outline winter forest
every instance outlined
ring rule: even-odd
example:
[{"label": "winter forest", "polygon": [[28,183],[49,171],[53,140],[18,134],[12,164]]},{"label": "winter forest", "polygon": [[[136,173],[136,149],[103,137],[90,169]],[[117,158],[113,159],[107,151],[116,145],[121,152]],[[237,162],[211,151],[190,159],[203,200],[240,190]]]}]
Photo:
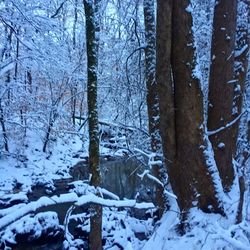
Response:
[{"label": "winter forest", "polygon": [[24,0],[0,0],[0,250],[75,250],[79,249],[102,250],[148,250],[152,249],[250,250],[250,14],[250,0]]}]

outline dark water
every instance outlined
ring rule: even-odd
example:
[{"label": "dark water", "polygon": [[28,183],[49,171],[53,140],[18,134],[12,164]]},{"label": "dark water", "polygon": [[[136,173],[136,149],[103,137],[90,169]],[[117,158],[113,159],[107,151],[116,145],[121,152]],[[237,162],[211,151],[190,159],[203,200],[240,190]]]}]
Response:
[{"label": "dark water", "polygon": [[[142,180],[137,176],[145,170],[145,167],[140,164],[137,160],[129,158],[120,159],[111,161],[101,161],[101,167],[102,187],[113,193],[117,195],[122,199],[125,198],[130,199],[134,199],[137,195],[137,200],[142,201],[152,201],[153,182],[146,177]],[[74,166],[71,171],[71,175],[73,176],[73,180],[88,180],[88,166],[85,162],[80,162]]]},{"label": "dark water", "polygon": [[[137,176],[146,169],[139,162],[133,159],[118,159],[110,161],[101,160],[102,187],[119,196],[121,198],[133,199],[136,197],[138,201],[145,201],[149,202],[153,200],[153,184],[151,180],[147,179],[142,180]],[[28,196],[30,201],[36,200],[45,195],[48,196],[63,194],[68,192],[70,188],[69,182],[80,180],[88,180],[89,173],[88,169],[88,165],[86,162],[82,161],[73,166],[70,171],[72,178],[57,180],[54,181],[55,190],[49,190],[44,186],[40,185],[33,187],[32,193]],[[12,249],[21,250],[45,250],[62,249],[62,241],[51,243],[42,242],[38,244],[20,244]],[[37,212],[53,211],[57,212],[60,224],[63,224],[67,211],[72,204],[68,203],[63,204],[53,205],[38,210]],[[87,206],[82,208],[78,208],[78,211],[74,211],[74,213],[81,213],[87,211]],[[74,234],[75,225],[74,222],[69,225],[70,232]]]},{"label": "dark water", "polygon": [[[153,194],[154,186],[151,180],[146,177],[142,180],[137,176],[145,171],[145,167],[140,164],[137,160],[133,159],[128,159],[124,158],[110,161],[101,160],[101,171],[102,183],[101,187],[117,195],[121,199],[133,199],[136,197],[138,201],[146,201],[150,202],[154,198]],[[43,185],[37,185],[32,188],[33,192],[28,195],[29,201],[34,201],[38,199],[42,196],[48,196],[59,195],[65,193],[67,193],[72,186],[68,184],[74,181],[83,180],[87,181],[89,177],[89,168],[85,161],[80,161],[74,166],[70,170],[70,174],[73,178],[55,180],[54,183],[55,189],[51,190]]]}]

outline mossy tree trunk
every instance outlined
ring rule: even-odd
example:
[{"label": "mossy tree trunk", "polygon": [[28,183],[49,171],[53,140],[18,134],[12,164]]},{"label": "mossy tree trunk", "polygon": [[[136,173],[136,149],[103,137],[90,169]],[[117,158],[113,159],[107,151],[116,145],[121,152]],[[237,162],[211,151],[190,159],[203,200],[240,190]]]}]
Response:
[{"label": "mossy tree trunk", "polygon": [[[100,186],[101,182],[100,168],[99,155],[99,137],[98,118],[97,95],[97,81],[98,59],[98,34],[99,30],[98,19],[98,6],[99,2],[91,0],[83,0],[84,5],[86,24],[86,33],[87,55],[87,65],[88,87],[87,93],[88,97],[88,108],[89,140],[89,163],[91,178],[90,184],[96,187]],[[102,207],[99,205],[91,205],[90,229],[89,240],[89,249],[94,250],[98,250],[102,249]]]},{"label": "mossy tree trunk", "polygon": [[[151,140],[151,149],[155,154],[155,160],[159,159],[159,153],[161,150],[161,141],[159,131],[159,105],[157,93],[157,88],[155,77],[156,53],[156,33],[155,18],[154,1],[150,0],[144,0],[143,4],[144,6],[144,12],[145,34],[146,47],[145,50],[145,73],[146,77],[147,99],[148,120],[149,126],[149,132]],[[164,195],[164,191],[162,186],[156,183],[156,201],[160,217],[162,216],[166,203]],[[163,165],[156,164],[152,166],[154,175],[160,180],[162,181],[164,177],[164,172]]]}]

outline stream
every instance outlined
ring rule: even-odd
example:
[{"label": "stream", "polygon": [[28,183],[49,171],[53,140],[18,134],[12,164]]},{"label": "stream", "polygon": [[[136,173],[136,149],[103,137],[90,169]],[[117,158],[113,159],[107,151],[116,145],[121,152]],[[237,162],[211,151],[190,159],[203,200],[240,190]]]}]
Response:
[{"label": "stream", "polygon": [[[129,158],[121,158],[109,160],[103,159],[101,161],[102,188],[106,189],[120,197],[120,199],[136,199],[140,202],[154,202],[154,186],[151,180],[146,177],[142,180],[137,176],[146,169],[137,160]],[[32,187],[32,192],[28,196],[29,201],[35,201],[44,196],[50,196],[63,194],[68,192],[72,187],[72,182],[80,180],[88,180],[89,174],[87,161],[79,161],[75,166],[71,167],[70,172],[71,178],[54,180],[54,190],[49,190],[43,185],[37,185]],[[56,242],[48,242],[43,240],[35,242],[34,244],[28,243],[20,243],[12,247],[12,249],[21,250],[45,250],[62,249],[62,244],[63,240],[59,238]],[[69,208],[72,204],[68,203],[63,204],[53,205],[38,210],[37,213],[51,211],[56,212],[59,220],[59,224],[63,225],[66,214]],[[133,209],[132,213],[134,217],[141,218],[145,217],[145,211],[142,211]],[[77,208],[73,213],[87,213],[89,207],[85,206],[86,207]],[[69,223],[69,230],[75,235],[76,222]]]}]

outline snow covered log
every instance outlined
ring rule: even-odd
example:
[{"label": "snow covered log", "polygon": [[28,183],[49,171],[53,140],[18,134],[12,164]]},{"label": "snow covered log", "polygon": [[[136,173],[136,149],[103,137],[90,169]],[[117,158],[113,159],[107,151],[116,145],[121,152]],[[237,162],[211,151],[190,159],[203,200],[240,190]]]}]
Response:
[{"label": "snow covered log", "polygon": [[131,207],[141,209],[149,209],[155,207],[153,203],[137,203],[136,200],[116,200],[104,199],[93,194],[84,195],[79,197],[74,193],[70,193],[68,194],[63,194],[59,196],[46,197],[42,197],[38,200],[30,203],[21,207],[16,211],[12,211],[8,214],[1,218],[0,219],[0,230],[4,229],[7,226],[28,214],[34,212],[40,208],[45,207],[52,205],[66,203],[74,203],[75,206],[81,206],[85,204],[89,204],[91,203],[98,204],[103,206],[120,208],[125,207]]}]

